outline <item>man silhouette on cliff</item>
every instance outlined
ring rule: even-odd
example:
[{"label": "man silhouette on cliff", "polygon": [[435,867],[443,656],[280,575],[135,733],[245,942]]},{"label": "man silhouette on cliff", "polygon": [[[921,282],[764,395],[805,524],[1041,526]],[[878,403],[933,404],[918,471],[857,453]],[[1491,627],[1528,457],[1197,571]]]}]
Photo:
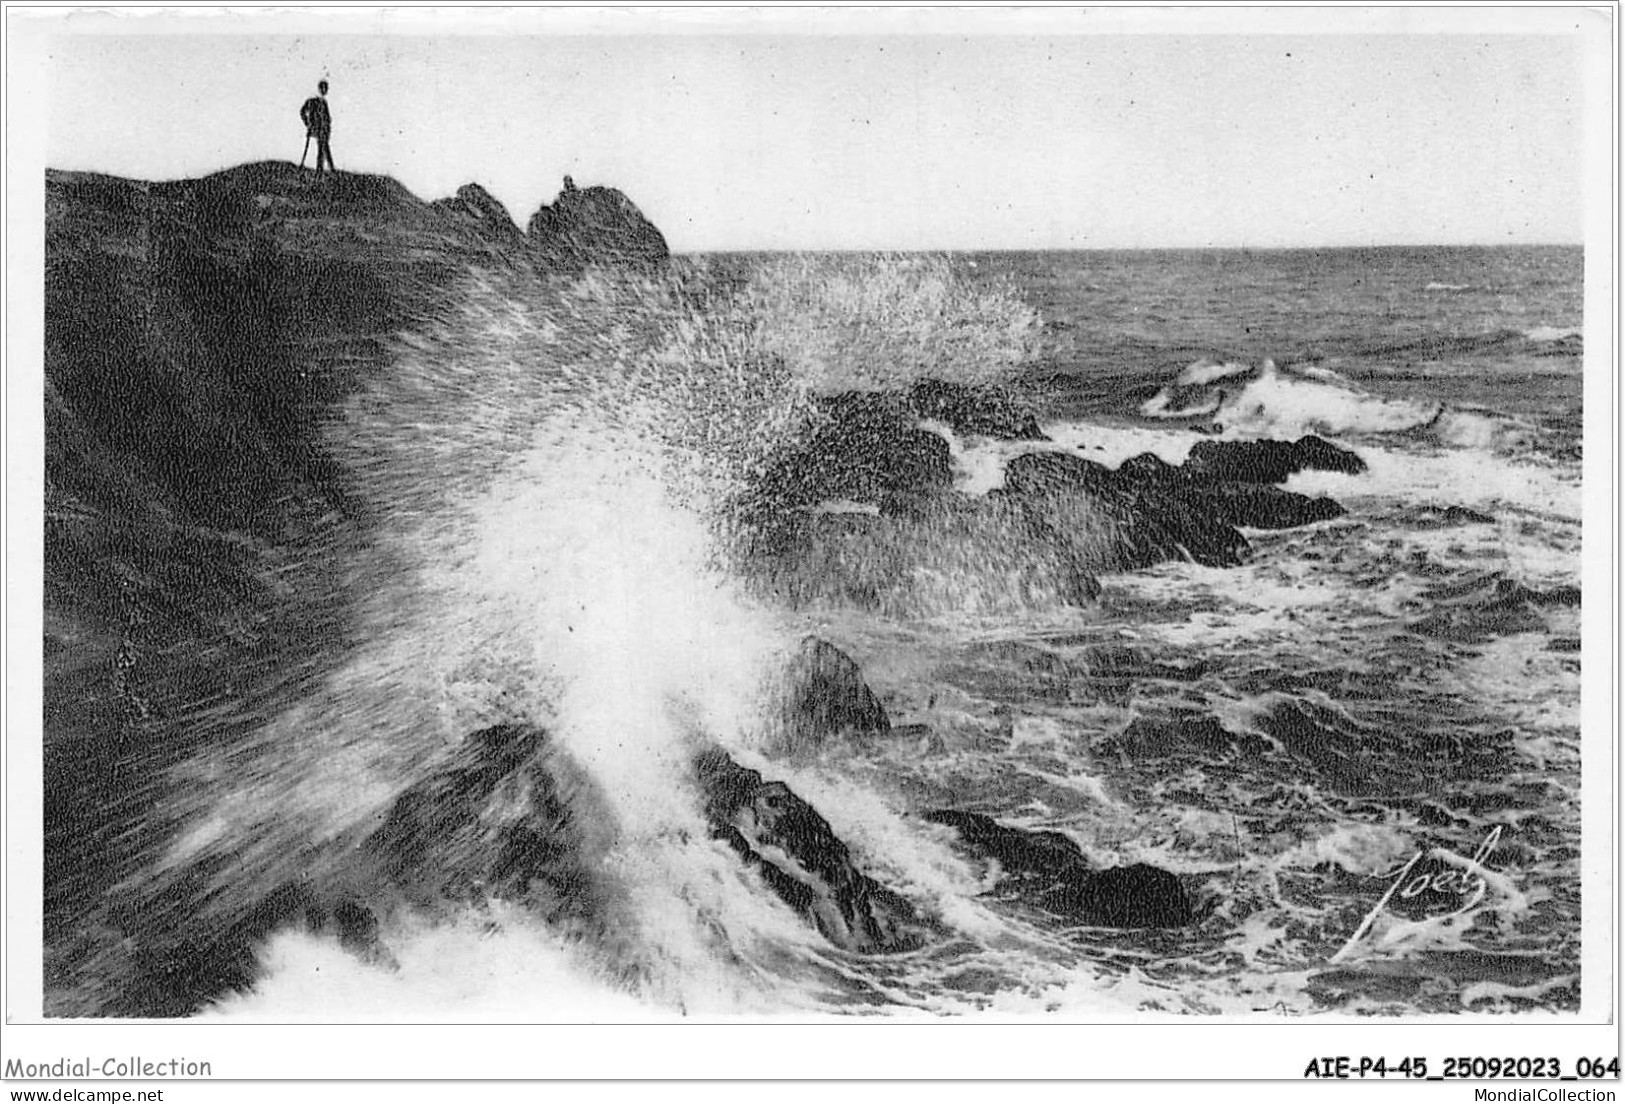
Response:
[{"label": "man silhouette on cliff", "polygon": [[330,149],[331,117],[325,97],[329,87],[327,81],[323,80],[318,83],[319,96],[308,99],[302,106],[300,115],[307,128],[307,140],[304,154],[301,159],[301,169],[308,154],[310,139],[314,136],[318,145],[318,160],[316,171],[319,175],[323,170],[324,161],[328,170],[336,171]]}]

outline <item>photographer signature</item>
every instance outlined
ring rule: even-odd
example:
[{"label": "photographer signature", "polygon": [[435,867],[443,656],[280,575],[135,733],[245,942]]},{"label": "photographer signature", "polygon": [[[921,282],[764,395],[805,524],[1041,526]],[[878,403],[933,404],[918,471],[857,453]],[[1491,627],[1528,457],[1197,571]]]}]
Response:
[{"label": "photographer signature", "polygon": [[[1497,825],[1491,829],[1470,860],[1464,860],[1450,852],[1434,848],[1418,850],[1402,866],[1378,876],[1392,880],[1386,891],[1342,948],[1328,960],[1333,963],[1343,960],[1365,935],[1397,893],[1401,900],[1410,900],[1430,891],[1454,895],[1462,900],[1459,906],[1444,916],[1455,916],[1470,910],[1482,900],[1488,889],[1484,863],[1499,843],[1503,827]],[[1446,864],[1446,868],[1417,872],[1416,867],[1425,857],[1436,855]]]}]

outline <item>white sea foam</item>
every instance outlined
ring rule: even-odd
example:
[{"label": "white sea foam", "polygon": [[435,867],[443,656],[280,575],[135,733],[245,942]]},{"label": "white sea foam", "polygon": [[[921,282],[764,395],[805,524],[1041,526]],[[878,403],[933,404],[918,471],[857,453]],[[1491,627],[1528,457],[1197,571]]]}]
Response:
[{"label": "white sea foam", "polygon": [[752,715],[762,664],[780,640],[765,620],[753,614],[707,566],[708,536],[703,516],[670,502],[660,478],[660,456],[650,443],[599,426],[546,428],[534,447],[472,508],[477,520],[469,558],[448,582],[479,608],[507,610],[519,638],[530,642],[539,672],[559,686],[555,725],[560,743],[602,784],[626,830],[700,829],[692,789],[684,785],[695,738],[744,726]]},{"label": "white sea foam", "polygon": [[[1355,387],[1334,370],[1315,365],[1279,366],[1267,359],[1255,370],[1243,365],[1210,366],[1206,361],[1190,367],[1140,408],[1143,415],[1169,419],[1211,415],[1226,438],[1295,438],[1306,434],[1367,436],[1397,433],[1420,433],[1450,445],[1510,451],[1523,450],[1534,438],[1533,427],[1496,412],[1452,407],[1436,401],[1377,395]],[[1542,330],[1537,340],[1556,340],[1570,331]]]},{"label": "white sea foam", "polygon": [[1307,470],[1290,476],[1286,489],[1309,495],[1325,494],[1343,501],[1370,495],[1386,495],[1405,501],[1436,505],[1465,505],[1493,511],[1502,506],[1513,506],[1531,513],[1579,522],[1581,505],[1579,473],[1531,458],[1508,457],[1473,448],[1401,448],[1365,445],[1356,448],[1369,469],[1359,475]]},{"label": "white sea foam", "polygon": [[1293,366],[1293,370],[1301,375],[1326,382],[1346,384],[1347,380],[1345,376],[1333,369],[1313,364],[1300,364]]},{"label": "white sea foam", "polygon": [[[542,424],[530,446],[507,459],[438,547],[420,584],[448,616],[442,652],[428,665],[445,686],[472,661],[502,652],[507,699],[533,697],[559,747],[593,779],[612,807],[618,841],[602,864],[629,904],[638,946],[624,954],[558,939],[509,914],[495,925],[473,912],[433,924],[386,923],[382,936],[397,968],[367,965],[320,936],[280,934],[267,949],[268,974],[252,993],[223,1003],[223,1014],[279,1018],[353,1006],[360,1018],[562,1016],[614,1019],[655,1014],[828,1007],[824,988],[845,978],[932,1012],[1026,1014],[1301,1007],[1306,970],[1254,970],[1238,984],[1171,986],[1131,967],[1108,972],[984,899],[997,871],[961,858],[948,831],[914,818],[883,775],[850,762],[785,763],[761,758],[750,739],[764,667],[783,655],[789,639],[711,570],[703,503],[674,504],[666,475],[670,459],[646,438],[566,414]],[[1495,458],[1506,419],[1359,392],[1331,370],[1198,362],[1184,370],[1155,413],[1171,416],[1220,410],[1226,438],[1345,432],[1372,469],[1358,476],[1302,472],[1288,487],[1352,503],[1384,497],[1497,506],[1577,518],[1577,489],[1545,467]],[[998,976],[997,995],[934,990],[928,962],[864,971],[831,949],[706,830],[688,767],[695,748],[714,739],[820,809],[861,867],[981,947],[961,964]],[[1302,635],[1350,604],[1349,581],[1309,563],[1271,561],[1224,572],[1182,563],[1112,580],[1109,592],[1178,603],[1214,598],[1180,620],[1133,626],[1128,633],[1179,647]],[[1176,815],[1156,839],[1139,838],[1150,818],[1071,756],[1096,719],[1046,714],[1016,719],[1000,756],[1082,822],[1085,852],[1098,864],[1143,860],[1184,872],[1211,868],[1215,836],[1226,836],[1229,817]],[[978,495],[1002,485],[1005,463],[1026,451],[1060,451],[1114,466],[1147,451],[1176,466],[1205,435],[1180,429],[1064,424],[1047,426],[1049,443],[964,439],[942,424],[924,425],[948,441],[958,490]],[[1246,878],[1329,863],[1359,875],[1393,864],[1413,842],[1399,827],[1337,827],[1279,855],[1236,857]],[[1361,953],[1382,956],[1468,946],[1459,920],[1386,918],[1369,933]],[[1256,963],[1262,950],[1290,943],[1276,910],[1244,916],[1229,944]],[[1399,617],[1419,586],[1414,580],[1360,590],[1357,601],[1374,616]],[[1239,732],[1276,698],[1209,701],[1212,714]],[[1517,540],[1508,521],[1479,531],[1418,534],[1419,541]],[[1454,448],[1370,444],[1370,435],[1419,429]],[[942,689],[943,699],[966,707],[933,711],[985,734],[978,705]],[[1499,884],[1493,908],[1515,914],[1530,902]],[[966,740],[953,747],[969,763],[987,751]],[[825,503],[823,510],[874,510],[873,504]],[[1556,706],[1540,736],[1562,727]],[[1205,387],[1210,400],[1176,405]]]},{"label": "white sea foam", "polygon": [[[589,975],[634,971],[642,994],[664,1007],[730,1009],[752,1006],[763,992],[748,963],[821,954],[815,934],[709,834],[692,777],[692,757],[702,744],[754,728],[763,669],[787,644],[771,623],[736,596],[708,562],[708,532],[699,511],[673,502],[662,476],[668,459],[651,441],[567,412],[542,424],[530,449],[512,458],[466,508],[459,546],[426,564],[419,585],[449,617],[439,628],[448,664],[483,646],[488,667],[507,666],[505,698],[536,699],[516,708],[545,714],[553,744],[586,774],[609,807],[611,845],[600,866],[630,914],[637,947],[585,952]],[[438,956],[493,964],[510,955],[548,958],[524,931],[493,937],[474,922],[399,934],[389,949],[402,964],[401,974],[379,982],[370,966],[349,970],[388,1000],[388,993],[420,983],[430,1006],[451,999],[434,973],[412,965]],[[279,943],[250,1007],[270,1009],[299,994],[299,979],[333,958],[331,948],[317,939]],[[518,977],[539,970],[537,1003],[564,1008],[545,993],[567,970],[561,965],[530,967],[513,962]],[[502,983],[490,1000],[514,992]]]},{"label": "white sea foam", "polygon": [[1253,369],[1247,364],[1235,362],[1218,362],[1204,359],[1194,362],[1186,367],[1175,380],[1179,385],[1196,386],[1204,385],[1235,376],[1250,373]]},{"label": "white sea foam", "polygon": [[1307,433],[1388,433],[1425,426],[1435,421],[1443,411],[1442,404],[1383,398],[1329,382],[1284,373],[1267,360],[1259,374],[1236,393],[1227,397],[1217,416],[1228,432],[1248,437],[1297,437]]},{"label": "white sea foam", "polygon": [[979,496],[1001,486],[1004,480],[1003,467],[1006,457],[1015,454],[1008,446],[1022,443],[1000,442],[990,438],[981,437],[963,438],[945,423],[926,419],[918,424],[920,428],[940,436],[947,442],[950,452],[950,462],[955,488],[963,493]]},{"label": "white sea foam", "polygon": [[1044,430],[1052,439],[1056,448],[1081,455],[1115,469],[1125,460],[1143,453],[1152,453],[1171,465],[1182,465],[1195,444],[1210,437],[1191,430],[1082,423],[1057,423],[1044,426]]},{"label": "white sea foam", "polygon": [[392,963],[366,963],[331,939],[288,930],[271,938],[260,954],[265,974],[250,992],[225,998],[200,1015],[199,1019],[257,1022],[441,1022],[449,1019],[478,1022],[549,1021],[640,1021],[671,1016],[613,985],[582,947],[530,923],[515,909],[497,918],[470,913],[454,921],[391,934]]},{"label": "white sea foam", "polygon": [[881,792],[818,765],[756,762],[766,775],[783,779],[790,788],[824,815],[837,837],[847,844],[859,869],[918,902],[959,932],[986,937],[1005,931],[1005,924],[974,898],[989,887],[951,847],[951,835],[935,825],[905,816]]},{"label": "white sea foam", "polygon": [[1116,468],[1123,460],[1150,451],[1172,464],[1182,463],[1194,443],[1205,438],[1199,433],[1173,429],[1157,429],[1062,422],[1044,426],[1050,441],[1014,441],[980,437],[961,438],[948,427],[935,423],[921,424],[949,442],[955,489],[965,494],[979,496],[1004,486],[1006,465],[1015,457],[1030,453],[1054,452],[1075,455]]}]

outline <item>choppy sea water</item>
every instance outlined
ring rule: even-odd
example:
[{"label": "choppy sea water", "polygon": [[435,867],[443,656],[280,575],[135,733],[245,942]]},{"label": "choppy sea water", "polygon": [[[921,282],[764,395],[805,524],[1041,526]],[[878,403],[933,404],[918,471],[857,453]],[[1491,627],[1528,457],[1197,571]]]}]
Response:
[{"label": "choppy sea water", "polygon": [[[1349,515],[1299,530],[1249,534],[1254,555],[1236,570],[1177,564],[1104,577],[1098,604],[1009,615],[894,618],[851,610],[783,611],[672,582],[702,573],[701,538],[651,504],[657,492],[611,465],[603,513],[530,492],[557,478],[559,454],[515,471],[472,508],[483,521],[464,574],[531,608],[483,631],[555,637],[573,608],[584,612],[556,647],[585,657],[552,714],[567,747],[609,786],[625,830],[613,856],[665,1007],[698,1013],[1423,1013],[1578,1008],[1580,992],[1579,645],[1581,258],[1577,248],[1294,252],[965,255],[953,260],[964,280],[1009,280],[1044,319],[1039,352],[1022,374],[1052,442],[953,441],[960,489],[985,494],[1013,451],[1059,447],[1112,465],[1145,451],[1177,464],[1200,439],[1324,436],[1357,451],[1370,466],[1364,475],[1297,474],[1288,489],[1335,496]],[[942,919],[951,936],[916,953],[868,958],[837,953],[719,853],[672,787],[661,721],[643,706],[673,693],[730,703],[775,646],[809,631],[833,640],[857,659],[898,729],[889,739],[839,744],[810,762],[754,762],[817,806],[866,871]],[[488,918],[388,933],[397,966],[388,976],[306,936],[273,939],[266,982],[224,1012],[288,1012],[321,968],[384,1004],[525,1014],[564,990],[625,1009],[594,952],[511,918],[495,935]],[[955,850],[951,833],[917,816],[946,805],[1069,834],[1102,867],[1143,860],[1179,873],[1198,901],[1198,922],[1177,931],[1118,932],[1069,926],[998,889],[997,871]],[[700,710],[727,743],[728,709]],[[563,481],[580,493],[581,459]]]}]

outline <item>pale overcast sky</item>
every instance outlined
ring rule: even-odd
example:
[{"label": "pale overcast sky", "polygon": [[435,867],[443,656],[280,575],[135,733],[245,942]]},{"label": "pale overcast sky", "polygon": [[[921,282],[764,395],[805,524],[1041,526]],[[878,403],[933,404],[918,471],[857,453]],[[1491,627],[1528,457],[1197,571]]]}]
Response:
[{"label": "pale overcast sky", "polygon": [[[460,35],[467,23],[393,24],[378,17],[346,25],[331,8],[303,35],[245,13],[189,21],[187,35],[141,33],[138,21],[104,22],[50,38],[44,68],[47,164],[149,179],[189,177],[253,159],[298,160],[304,140],[297,107],[324,75],[332,82],[333,150],[340,169],[390,174],[427,200],[477,180],[506,204],[520,225],[558,190],[562,176],[621,187],[682,251],[753,248],[1064,248],[1582,241],[1582,79],[1577,36],[1468,33],[1476,22],[1461,19],[1454,34],[1296,34],[1317,25],[1278,20],[1290,33],[1187,33],[1171,10],[1146,34],[1044,32],[1038,25],[960,18],[965,34],[794,34],[782,18],[765,32]],[[671,30],[633,12],[618,17],[628,31]],[[1210,9],[1204,30],[1233,29]]]}]

